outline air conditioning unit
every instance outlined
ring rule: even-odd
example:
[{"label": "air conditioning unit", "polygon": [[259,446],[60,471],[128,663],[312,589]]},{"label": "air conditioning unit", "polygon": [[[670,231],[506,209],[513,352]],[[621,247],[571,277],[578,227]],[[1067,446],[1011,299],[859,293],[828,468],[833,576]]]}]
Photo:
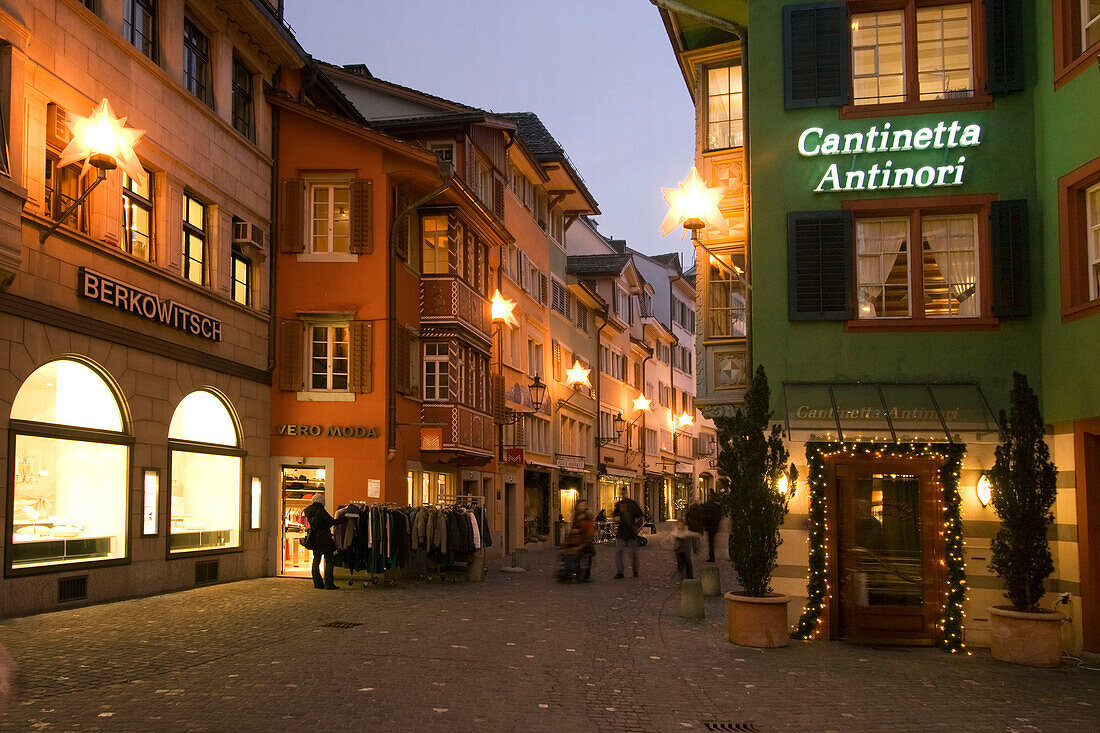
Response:
[{"label": "air conditioning unit", "polygon": [[234,221],[234,225],[233,244],[241,244],[252,245],[262,250],[264,246],[264,232],[262,228],[250,222],[242,221]]},{"label": "air conditioning unit", "polygon": [[66,109],[55,103],[49,103],[47,107],[47,142],[50,146],[62,149],[71,141],[72,133],[68,126],[69,117]]}]

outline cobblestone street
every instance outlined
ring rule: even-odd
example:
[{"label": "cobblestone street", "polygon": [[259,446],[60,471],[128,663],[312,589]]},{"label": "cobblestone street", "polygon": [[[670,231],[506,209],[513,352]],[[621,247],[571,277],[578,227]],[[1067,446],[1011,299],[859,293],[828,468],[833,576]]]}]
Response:
[{"label": "cobblestone street", "polygon": [[[530,573],[509,574],[492,565],[483,584],[410,581],[392,588],[346,587],[337,593],[317,593],[308,580],[268,578],[0,622],[0,640],[19,664],[17,698],[0,718],[1,730],[208,731],[404,730],[651,731],[706,730],[707,723],[743,724],[742,730],[846,731],[855,730],[1095,731],[1100,727],[1100,674],[1069,663],[1057,670],[1036,670],[995,663],[983,649],[963,658],[928,649],[858,647],[841,643],[810,643],[767,652],[730,645],[724,638],[725,610],[721,599],[708,599],[706,621],[682,621],[670,554],[651,544],[643,550],[641,579],[612,580],[612,549],[601,547],[590,585],[561,585],[552,581],[553,551],[532,552]],[[729,586],[733,572],[723,564],[723,584]],[[332,622],[358,624],[347,628],[325,627]]]}]

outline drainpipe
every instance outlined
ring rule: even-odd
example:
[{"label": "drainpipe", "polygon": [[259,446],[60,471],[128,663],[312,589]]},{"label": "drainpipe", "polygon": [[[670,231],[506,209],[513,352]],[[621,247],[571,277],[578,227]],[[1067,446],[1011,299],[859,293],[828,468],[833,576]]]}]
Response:
[{"label": "drainpipe", "polygon": [[398,225],[413,212],[447,190],[450,186],[454,172],[453,165],[440,163],[440,172],[443,182],[439,187],[408,205],[396,215],[390,229],[388,240],[387,279],[388,291],[387,314],[389,359],[387,421],[387,462],[396,456],[396,436],[397,424],[395,380],[397,365],[396,355],[397,339],[396,294],[395,282],[396,274],[396,250]]},{"label": "drainpipe", "polygon": [[[643,500],[644,496],[646,480],[647,449],[646,420],[647,411],[642,411],[641,420],[641,432],[639,438],[640,449],[642,461],[642,474]],[[641,374],[641,394],[645,396],[646,380],[646,363],[653,358],[654,350],[650,349],[649,353],[643,360]]]},{"label": "drainpipe", "polygon": [[602,447],[600,443],[600,416],[602,379],[601,354],[601,342],[602,332],[609,322],[609,310],[606,305],[597,312],[602,321],[600,325],[596,330],[596,352],[595,356],[596,374],[595,399],[596,405],[596,425],[597,429],[595,433],[596,462],[597,478],[602,464]]},{"label": "drainpipe", "polygon": [[269,254],[270,258],[269,273],[269,296],[268,307],[269,313],[268,336],[268,370],[274,378],[277,327],[276,296],[277,261],[278,251],[276,244],[277,232],[275,226],[277,219],[277,205],[279,170],[279,138],[280,134],[279,121],[279,109],[271,104],[272,124],[272,148],[274,162],[271,179],[270,220],[272,224],[272,230],[269,240]]}]

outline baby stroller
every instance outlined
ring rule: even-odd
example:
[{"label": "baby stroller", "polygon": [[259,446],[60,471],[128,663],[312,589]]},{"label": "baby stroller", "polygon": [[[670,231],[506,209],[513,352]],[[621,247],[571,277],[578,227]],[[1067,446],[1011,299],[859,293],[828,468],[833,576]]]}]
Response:
[{"label": "baby stroller", "polygon": [[584,541],[579,532],[573,531],[566,535],[559,553],[559,562],[556,577],[559,582],[585,582],[590,580],[592,559],[595,553],[592,543]]}]

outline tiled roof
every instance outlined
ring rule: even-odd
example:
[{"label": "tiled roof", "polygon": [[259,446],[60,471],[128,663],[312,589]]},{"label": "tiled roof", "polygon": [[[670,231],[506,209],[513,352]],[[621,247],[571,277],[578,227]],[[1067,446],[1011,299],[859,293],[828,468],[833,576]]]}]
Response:
[{"label": "tiled roof", "polygon": [[500,113],[498,116],[511,120],[516,124],[520,137],[535,156],[540,159],[560,159],[564,157],[564,150],[534,113],[528,112],[520,112],[518,113]]},{"label": "tiled roof", "polygon": [[622,273],[626,266],[632,260],[632,255],[626,254],[599,254],[595,255],[572,255],[567,257],[567,273],[576,276],[611,275],[618,275]]}]

